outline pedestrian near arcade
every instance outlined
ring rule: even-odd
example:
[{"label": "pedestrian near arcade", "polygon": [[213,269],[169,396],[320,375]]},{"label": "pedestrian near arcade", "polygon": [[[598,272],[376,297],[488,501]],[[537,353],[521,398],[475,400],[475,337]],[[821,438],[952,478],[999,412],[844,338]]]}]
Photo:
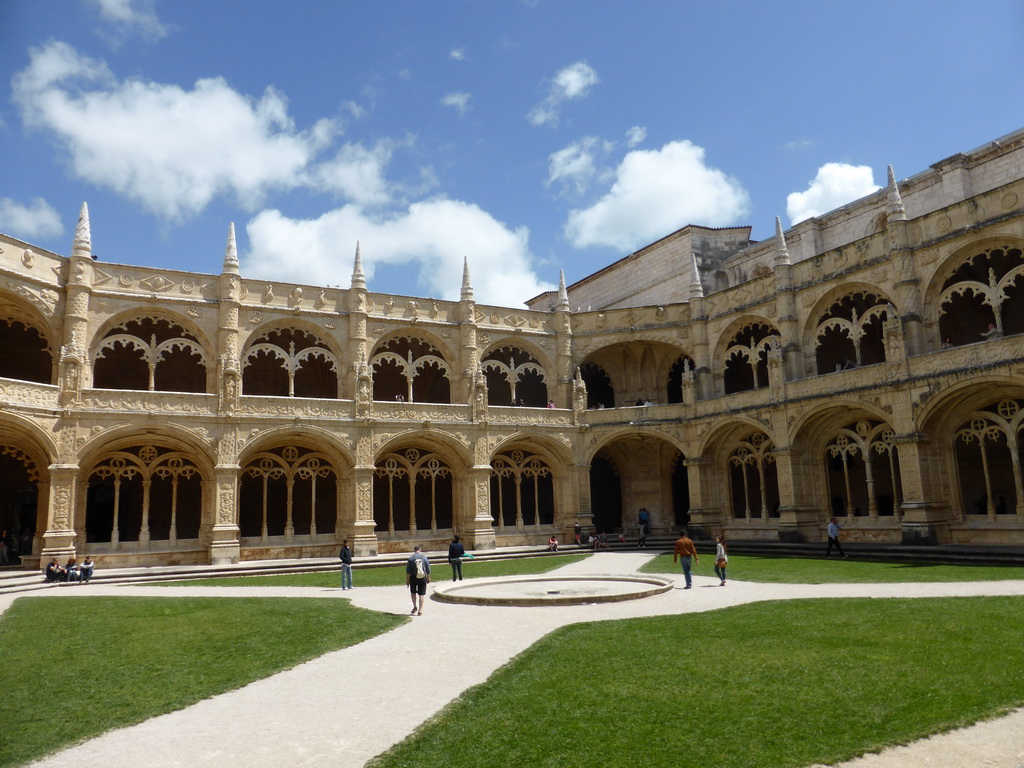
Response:
[{"label": "pedestrian near arcade", "polygon": [[847,557],[843,550],[839,540],[842,526],[838,523],[837,518],[832,517],[827,529],[828,541],[826,552],[826,560],[830,557],[833,546],[837,549],[840,555],[844,560]]},{"label": "pedestrian near arcade", "polygon": [[459,535],[455,535],[449,546],[448,555],[448,560],[452,570],[453,581],[463,580],[462,567],[462,558],[466,555],[464,545],[461,543]]},{"label": "pedestrian near arcade", "polygon": [[353,588],[352,579],[352,555],[347,538],[343,543],[339,555],[341,563],[341,586],[342,590],[348,590]]},{"label": "pedestrian near arcade", "polygon": [[406,575],[407,586],[409,587],[412,601],[412,615],[422,615],[422,611],[427,587],[430,580],[430,564],[428,558],[422,552],[421,545],[416,545],[413,554],[407,559]]},{"label": "pedestrian near arcade", "polygon": [[673,555],[673,563],[675,564],[678,560],[681,564],[685,581],[685,585],[684,589],[690,589],[692,586],[691,567],[699,563],[699,559],[693,541],[687,537],[685,529],[675,544]]},{"label": "pedestrian near arcade", "polygon": [[724,536],[720,535],[716,537],[716,551],[715,572],[721,582],[719,586],[725,586],[726,582],[726,569],[728,564],[727,545],[726,547]]}]

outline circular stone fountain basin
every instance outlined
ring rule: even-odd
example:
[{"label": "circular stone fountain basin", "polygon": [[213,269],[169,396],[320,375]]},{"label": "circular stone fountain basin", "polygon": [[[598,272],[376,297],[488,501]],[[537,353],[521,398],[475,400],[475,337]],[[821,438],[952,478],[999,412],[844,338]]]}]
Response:
[{"label": "circular stone fountain basin", "polygon": [[575,575],[571,576],[551,576],[511,577],[496,579],[479,579],[442,584],[435,587],[432,598],[442,602],[482,605],[517,606],[577,605],[638,599],[670,591],[675,584],[672,580],[656,576]]}]

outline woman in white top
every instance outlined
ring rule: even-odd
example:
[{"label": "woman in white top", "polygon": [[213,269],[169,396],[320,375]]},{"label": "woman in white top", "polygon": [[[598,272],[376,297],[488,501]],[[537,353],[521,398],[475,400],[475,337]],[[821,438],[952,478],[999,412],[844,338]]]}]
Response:
[{"label": "woman in white top", "polygon": [[727,550],[723,535],[716,536],[716,548],[715,573],[721,581],[720,586],[725,586],[726,582],[726,569],[728,561]]}]

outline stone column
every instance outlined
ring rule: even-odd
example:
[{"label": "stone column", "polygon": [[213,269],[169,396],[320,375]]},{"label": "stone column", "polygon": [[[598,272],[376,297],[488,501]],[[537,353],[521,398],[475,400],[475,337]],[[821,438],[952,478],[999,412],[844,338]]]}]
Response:
[{"label": "stone column", "polygon": [[211,488],[212,496],[211,502],[214,523],[209,531],[209,541],[210,563],[214,565],[220,565],[240,562],[240,533],[238,523],[238,476],[241,468],[236,464],[218,464],[215,468],[215,481]]},{"label": "stone column", "polygon": [[776,448],[771,451],[774,457],[780,498],[778,536],[780,541],[788,543],[813,542],[820,538],[820,521],[816,510],[798,498],[797,489],[804,487],[803,476],[805,455],[797,448]]},{"label": "stone column", "polygon": [[490,465],[473,465],[467,472],[465,477],[460,480],[463,489],[459,496],[464,502],[460,520],[460,533],[467,547],[476,550],[495,549],[496,539],[490,505],[490,481],[491,469]]},{"label": "stone column", "polygon": [[458,312],[460,340],[460,350],[456,373],[459,378],[453,385],[452,396],[453,402],[468,403],[473,395],[472,390],[473,382],[480,363],[477,342],[476,310],[473,290],[471,285],[467,258],[464,264],[464,273]]},{"label": "stone column", "polygon": [[375,524],[373,516],[373,478],[375,468],[371,465],[357,465],[352,470],[353,481],[349,485],[352,495],[352,505],[355,511],[355,518],[352,528],[352,543],[353,555],[362,557],[378,555],[378,542],[375,532]]},{"label": "stone column", "polygon": [[721,513],[715,509],[709,494],[710,482],[708,475],[712,464],[710,459],[702,457],[684,459],[684,465],[687,469],[687,480],[689,492],[690,507],[688,511],[689,519],[687,530],[689,537],[703,540],[712,538],[722,530],[724,524]]},{"label": "stone column", "polygon": [[929,436],[922,433],[911,433],[896,436],[895,440],[898,454],[900,479],[903,496],[900,506],[902,535],[902,543],[909,545],[934,545],[948,542],[950,538],[949,527],[951,516],[950,505],[936,498],[937,493],[941,499],[941,490],[937,484],[937,478],[933,470],[935,462],[935,447],[931,444]]},{"label": "stone column", "polygon": [[49,470],[50,482],[47,497],[46,529],[42,537],[42,547],[40,552],[41,562],[48,562],[50,558],[56,557],[62,560],[75,555],[75,533],[73,527],[72,516],[76,501],[77,479],[79,469],[77,465],[50,465]]},{"label": "stone column", "polygon": [[576,464],[571,467],[570,481],[575,487],[575,493],[578,503],[575,515],[567,514],[565,518],[564,541],[569,542],[574,541],[573,529],[578,523],[584,532],[593,533],[594,529],[593,520],[592,503],[590,487],[590,468],[588,464]]},{"label": "stone column", "polygon": [[573,386],[572,331],[570,306],[568,300],[564,277],[564,272],[560,272],[560,285],[554,321],[556,356],[556,374],[557,384],[554,392],[549,392],[549,397],[555,400],[556,408],[572,408]]}]

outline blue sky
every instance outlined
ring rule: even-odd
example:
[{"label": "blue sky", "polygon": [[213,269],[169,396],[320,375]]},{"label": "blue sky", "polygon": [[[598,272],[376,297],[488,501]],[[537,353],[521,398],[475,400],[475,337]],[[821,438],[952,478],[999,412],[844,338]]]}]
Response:
[{"label": "blue sky", "polygon": [[236,222],[243,276],[348,287],[356,241],[360,241],[371,291],[454,298],[468,257],[478,302],[515,305],[557,284],[559,268],[570,283],[685,225],[752,225],[755,240],[772,236],[776,215],[786,224],[833,209],[884,184],[887,163],[902,178],[1024,126],[1024,4],[1020,0],[887,2],[608,2],[601,0],[463,0],[352,2],[227,0],[1,0],[0,5],[0,231],[67,255],[81,201],[89,202],[94,250],[102,261],[218,273],[229,222]]}]

